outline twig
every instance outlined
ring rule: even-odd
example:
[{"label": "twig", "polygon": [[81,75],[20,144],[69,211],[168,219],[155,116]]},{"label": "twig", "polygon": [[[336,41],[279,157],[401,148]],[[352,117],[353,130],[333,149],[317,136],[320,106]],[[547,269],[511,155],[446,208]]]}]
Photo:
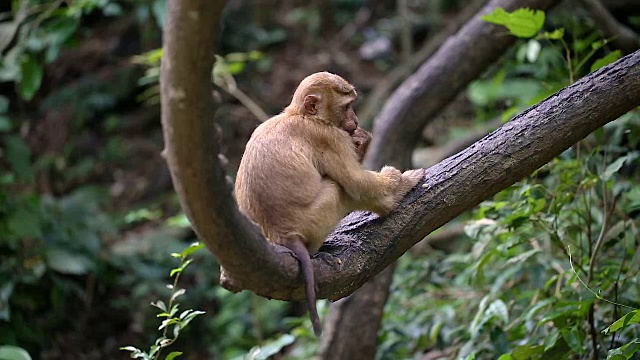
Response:
[{"label": "twig", "polygon": [[407,0],[396,0],[396,3],[400,25],[401,49],[402,61],[405,63],[409,62],[411,55],[413,52],[413,47],[411,29],[411,24],[409,20],[409,11],[408,7]]},{"label": "twig", "polygon": [[232,87],[220,86],[223,90],[235,98],[253,114],[257,118],[262,122],[267,121],[270,117],[262,108],[247,95],[237,87]]}]

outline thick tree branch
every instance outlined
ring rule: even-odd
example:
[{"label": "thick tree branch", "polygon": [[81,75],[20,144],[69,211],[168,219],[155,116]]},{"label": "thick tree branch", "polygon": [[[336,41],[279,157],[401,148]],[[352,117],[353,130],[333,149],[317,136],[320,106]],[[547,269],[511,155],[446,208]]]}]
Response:
[{"label": "thick tree branch", "polygon": [[640,37],[630,28],[616,20],[602,3],[600,0],[579,0],[591,17],[607,38],[611,38],[614,45],[628,54],[638,49],[640,45]]},{"label": "thick tree branch", "polygon": [[[245,279],[239,283],[247,288],[262,287],[266,281],[265,277],[253,276],[253,272],[260,273],[259,267],[246,264],[258,264],[271,271],[284,274],[276,286],[286,279],[290,279],[297,269],[296,260],[284,256],[264,239],[257,227],[239,212],[217,155],[220,151],[214,122],[214,105],[212,99],[211,71],[214,59],[214,51],[220,27],[220,18],[225,2],[205,0],[181,0],[168,2],[167,19],[164,35],[164,51],[161,77],[162,119],[165,142],[165,153],[171,173],[174,187],[179,196],[181,204],[199,237],[227,270],[239,279]],[[290,260],[282,262],[282,257]]]},{"label": "thick tree branch", "polygon": [[[355,293],[331,304],[331,311],[325,321],[325,333],[322,337],[318,355],[318,359],[374,359],[376,351],[375,340],[382,321],[384,305],[387,299],[393,273],[395,269],[395,264],[391,264],[380,274],[367,282]],[[352,337],[344,339],[344,335],[357,336],[358,341],[354,342]],[[367,309],[364,315],[362,309]]]},{"label": "thick tree branch", "polygon": [[347,217],[327,242],[325,250],[329,252],[320,254],[323,263],[331,264],[340,261],[339,273],[321,271],[318,277],[321,295],[336,299],[344,295],[383,269],[429,233],[468,209],[526,176],[598,128],[640,105],[640,51],[637,51],[565,88],[539,104],[529,109],[462,152],[428,169],[425,183],[405,200],[403,209],[383,220],[368,214],[353,214]]},{"label": "thick tree branch", "polygon": [[[514,8],[524,6],[545,9],[555,4],[547,1],[492,1],[475,14],[482,0],[469,3],[450,26],[432,39],[412,58],[412,62],[391,72],[388,77],[370,96],[364,107],[364,118],[365,124],[388,93],[401,79],[405,79],[417,65],[429,58],[412,77],[405,81],[385,103],[383,112],[374,125],[375,140],[365,164],[374,169],[386,164],[407,168],[411,163],[411,154],[420,136],[412,140],[393,138],[393,134],[421,134],[421,129],[471,81],[479,76],[493,60],[498,58],[513,42],[494,26],[479,20],[481,15],[492,11],[498,7],[508,8],[511,2]],[[331,312],[340,314],[327,319],[328,328],[339,326],[335,320],[339,318],[348,318],[354,321],[350,326],[343,326],[323,338],[320,355],[324,359],[353,357],[367,348],[375,349],[376,336],[382,317],[374,318],[381,313],[390,289],[381,287],[380,284],[391,284],[393,268],[386,270],[349,297],[349,301],[331,304]],[[427,113],[421,113],[424,108],[418,109],[411,123],[398,115],[413,109],[423,93],[422,102],[427,102]],[[358,335],[362,341],[356,347],[343,340]],[[365,304],[374,316],[365,317],[360,310]],[[507,42],[496,47],[484,46],[506,38]],[[377,324],[376,328],[368,328],[369,322]],[[381,128],[391,134],[379,134]],[[389,138],[398,142],[389,144]],[[370,349],[368,358],[374,358]],[[406,151],[398,151],[399,146]],[[473,15],[475,20],[468,21]],[[429,93],[425,89],[434,90]],[[440,45],[446,40],[445,46]],[[443,96],[430,96],[434,94]]]},{"label": "thick tree branch", "polygon": [[[338,299],[351,293],[369,279],[381,271],[427,234],[466,210],[530,173],[596,129],[640,104],[640,52],[636,52],[584,78],[532,108],[462,152],[429,169],[423,186],[412,192],[405,201],[403,209],[384,219],[365,213],[352,214],[345,219],[320,253],[314,259],[319,297]],[[297,262],[288,250],[270,244],[238,210],[219,163],[210,90],[210,71],[213,60],[211,49],[214,43],[222,3],[206,0],[183,0],[169,2],[162,73],[162,114],[167,156],[175,188],[196,231],[225,269],[224,286],[234,290],[249,289],[263,296],[284,299],[302,299],[304,295]]]},{"label": "thick tree branch", "polygon": [[374,137],[368,154],[367,163],[371,168],[379,168],[387,163],[405,168],[411,167],[410,161],[412,152],[419,141],[422,128],[467,85],[492,64],[515,42],[516,38],[508,34],[503,27],[483,22],[480,17],[499,7],[509,11],[524,7],[535,9],[546,10],[557,4],[558,0],[493,0],[484,7],[454,36],[450,37],[415,73],[404,81],[393,93],[375,120],[373,129]]}]

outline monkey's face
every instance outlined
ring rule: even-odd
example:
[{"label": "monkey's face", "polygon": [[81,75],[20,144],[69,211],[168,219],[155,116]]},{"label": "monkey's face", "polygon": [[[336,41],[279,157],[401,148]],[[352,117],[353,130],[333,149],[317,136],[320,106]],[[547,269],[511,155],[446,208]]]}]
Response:
[{"label": "monkey's face", "polygon": [[351,135],[355,132],[359,125],[358,119],[353,109],[348,110],[345,115],[344,113],[344,118],[340,126],[342,129],[346,131]]},{"label": "monkey's face", "polygon": [[359,126],[359,122],[356,114],[352,106],[355,100],[355,96],[347,95],[349,96],[342,95],[340,100],[334,102],[339,106],[334,107],[332,116],[337,120],[336,122],[340,128],[346,131],[351,135],[354,133]]}]

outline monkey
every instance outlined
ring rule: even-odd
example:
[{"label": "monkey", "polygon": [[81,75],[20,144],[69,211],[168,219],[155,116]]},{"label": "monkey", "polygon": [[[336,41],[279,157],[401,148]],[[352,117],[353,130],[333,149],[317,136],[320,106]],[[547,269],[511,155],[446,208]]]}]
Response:
[{"label": "monkey", "polygon": [[368,149],[372,137],[371,133],[360,127],[357,117],[351,118],[342,124],[342,129],[349,133],[352,139],[357,154],[358,162],[362,163]]},{"label": "monkey", "polygon": [[351,135],[352,141],[355,147],[358,162],[362,163],[367,152],[370,143],[373,135],[366,130],[358,126]]},{"label": "monkey", "polygon": [[354,87],[340,76],[321,71],[304,78],[295,91],[290,104],[279,114],[266,121],[255,129],[247,144],[236,176],[234,192],[240,211],[260,227],[267,239],[273,243],[287,247],[299,260],[304,281],[307,301],[314,332],[319,338],[322,329],[316,307],[314,275],[310,255],[316,253],[339,221],[352,211],[367,210],[384,217],[395,209],[402,199],[424,176],[424,169],[402,171],[387,165],[378,172],[366,170],[361,163],[372,136],[360,127],[353,106],[357,94]]}]

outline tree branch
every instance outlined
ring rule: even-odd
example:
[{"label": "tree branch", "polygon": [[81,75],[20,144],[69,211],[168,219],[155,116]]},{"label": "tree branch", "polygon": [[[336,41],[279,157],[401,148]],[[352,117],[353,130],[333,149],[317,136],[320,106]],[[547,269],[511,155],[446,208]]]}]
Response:
[{"label": "tree branch", "polygon": [[[509,122],[460,153],[445,160],[427,170],[425,183],[405,199],[402,210],[384,219],[365,214],[352,214],[345,219],[327,242],[325,249],[328,253],[320,253],[322,262],[331,263],[341,259],[340,273],[321,271],[318,277],[319,295],[335,299],[345,295],[353,289],[382,270],[430,232],[482,201],[526,176],[598,128],[640,105],[640,50],[566,87],[539,104],[530,108]],[[361,264],[368,264],[364,269]]]},{"label": "tree branch", "polygon": [[368,128],[373,122],[375,114],[379,112],[382,105],[393,89],[413,72],[416,68],[430,57],[441,45],[445,40],[457,32],[481,7],[486,0],[473,0],[465,5],[458,15],[452,20],[448,22],[445,28],[440,31],[426,42],[416,53],[412,55],[406,63],[401,64],[389,72],[375,87],[371,93],[367,95],[364,103],[358,110],[358,116],[363,126]]},{"label": "tree branch", "polygon": [[292,258],[282,262],[282,252],[265,240],[258,228],[239,212],[217,155],[220,151],[216,126],[213,122],[215,108],[212,98],[211,72],[214,59],[214,52],[224,1],[195,0],[168,1],[167,18],[164,35],[164,51],[161,74],[162,119],[165,144],[165,152],[175,189],[179,196],[181,204],[199,237],[227,270],[239,279],[246,279],[239,283],[248,288],[259,287],[265,279],[251,274],[258,269],[245,264],[262,264],[269,270],[285,274],[279,279],[290,279],[297,269],[297,262]]},{"label": "tree branch", "polygon": [[640,45],[640,37],[630,28],[616,20],[602,3],[598,0],[580,0],[582,5],[606,37],[611,38],[614,45],[622,50],[627,54],[637,50]]},{"label": "tree branch", "polygon": [[[391,129],[397,133],[402,133],[402,127],[422,128],[472,80],[477,78],[487,66],[479,66],[468,68],[463,78],[452,76],[445,72],[439,73],[443,64],[473,64],[487,57],[496,59],[509,47],[509,43],[496,50],[486,46],[474,47],[475,43],[481,40],[492,42],[497,39],[485,36],[494,25],[478,21],[480,15],[492,11],[497,7],[509,7],[508,1],[494,1],[480,8],[487,1],[470,1],[452,23],[430,40],[413,56],[408,64],[393,70],[375,89],[368,97],[361,115],[364,127],[379,109],[380,104],[385,104],[385,110],[400,105],[394,109],[403,111],[415,105],[410,101],[401,102],[419,94],[420,89],[435,88],[437,93],[444,90],[446,95],[442,98],[424,99],[433,105],[432,112],[426,114],[414,124],[394,122],[397,113],[387,112],[388,117],[378,117],[373,131],[386,123],[391,123]],[[339,326],[336,321],[339,317],[330,316],[327,322],[327,327],[340,327],[334,332],[330,332],[323,338],[320,354],[323,359],[342,358],[349,358],[365,352],[361,349],[375,349],[376,336],[381,320],[381,313],[389,293],[389,288],[383,288],[379,284],[391,284],[394,267],[390,267],[349,297],[349,301],[331,304],[331,313],[337,312],[340,318],[348,318],[356,322],[349,326]],[[379,151],[371,151],[365,164],[371,168],[378,168],[384,164],[390,164],[405,168],[411,163],[411,154],[418,140],[412,144],[408,144],[404,153],[393,153],[398,150],[384,141],[375,143],[380,147]],[[388,97],[388,93],[402,80],[406,78],[419,64],[425,62],[417,74],[428,75],[421,79],[421,87],[414,87],[415,83],[405,81],[396,92],[397,96]],[[357,335],[361,340],[357,346],[349,345],[343,340]],[[374,316],[362,316],[361,310],[364,304]],[[538,2],[534,1],[526,3],[522,1],[516,4],[532,6],[536,7]],[[447,45],[457,51],[442,51]],[[504,32],[495,32],[500,38],[504,38]],[[450,79],[454,82],[458,89],[451,88]],[[466,147],[486,134],[486,133],[464,146]],[[379,325],[372,329],[369,322]],[[476,21],[467,21],[474,16]],[[385,136],[376,132],[376,137]],[[460,69],[453,69],[455,74]],[[433,67],[432,72],[426,69]],[[446,41],[446,46],[440,46]],[[421,119],[423,125],[418,124]]]},{"label": "tree branch", "polygon": [[[402,209],[383,219],[369,213],[353,213],[343,220],[324,248],[313,260],[320,297],[338,299],[353,292],[369,279],[381,271],[427,234],[466,210],[530,173],[596,129],[640,104],[640,52],[636,52],[582,79],[528,110],[464,151],[427,170],[426,182],[406,198]],[[222,3],[208,0],[182,0],[169,2],[162,73],[162,114],[167,156],[175,187],[184,208],[200,238],[214,254],[224,269],[222,284],[233,291],[247,289],[263,296],[288,300],[305,298],[297,261],[287,249],[270,244],[253,224],[239,213],[216,154],[219,150],[212,121],[214,108],[211,98],[210,72],[213,61],[211,49],[215,42]]]},{"label": "tree branch", "polygon": [[557,4],[557,0],[493,0],[485,6],[459,31],[453,36],[447,39],[429,59],[411,76],[404,81],[392,94],[375,120],[373,130],[374,135],[366,161],[367,165],[371,168],[377,169],[386,164],[396,165],[402,168],[409,168],[412,151],[420,140],[422,128],[467,85],[492,64],[515,42],[516,38],[508,34],[503,27],[487,23],[481,20],[481,16],[489,13],[499,7],[509,11],[524,7],[535,9],[546,10]]}]

